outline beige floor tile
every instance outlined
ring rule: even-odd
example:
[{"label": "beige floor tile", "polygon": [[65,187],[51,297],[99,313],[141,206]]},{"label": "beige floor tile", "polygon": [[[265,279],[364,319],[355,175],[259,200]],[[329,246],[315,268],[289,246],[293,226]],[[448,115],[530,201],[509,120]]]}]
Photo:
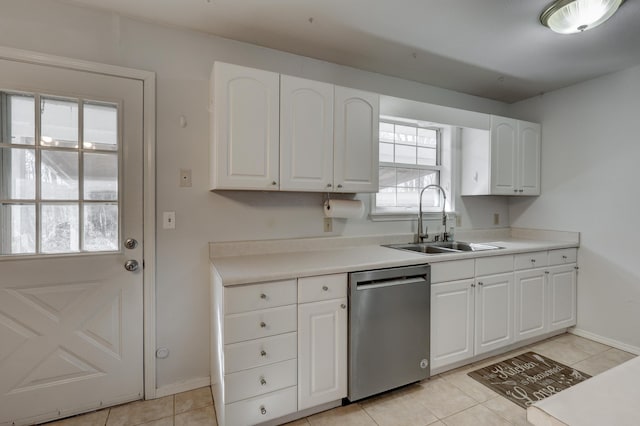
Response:
[{"label": "beige floor tile", "polygon": [[46,424],[46,426],[105,426],[109,412],[109,409],[106,409],[76,416]]},{"label": "beige floor tile", "polygon": [[529,424],[526,419],[526,410],[503,397],[499,396],[483,403],[484,406],[516,426],[525,426]]},{"label": "beige floor tile", "polygon": [[431,424],[439,420],[428,408],[419,394],[413,390],[414,386],[398,391],[386,394],[380,397],[374,398],[361,402],[362,407],[373,420],[380,426],[422,426]]},{"label": "beige floor tile", "polygon": [[502,354],[490,357],[480,361],[475,362],[468,371],[473,371],[490,365],[516,356],[530,351],[531,349],[528,347],[522,347]]},{"label": "beige floor tile", "polygon": [[548,340],[530,347],[530,350],[560,363],[567,365],[571,365],[591,357],[591,354],[581,349],[577,346],[559,339],[554,340]]},{"label": "beige floor tile", "polygon": [[629,360],[635,357],[636,355],[613,348],[593,356],[585,360],[573,364],[572,367],[576,369],[592,376],[599,374],[605,371]]},{"label": "beige floor tile", "polygon": [[477,405],[468,409],[441,420],[448,426],[511,426],[509,422],[482,405]]},{"label": "beige floor tile", "polygon": [[376,424],[373,420],[362,408],[359,404],[356,403],[323,412],[312,416],[308,418],[309,423],[314,426],[375,426]]},{"label": "beige floor tile", "polygon": [[[441,377],[446,381],[453,385],[478,402],[484,402],[497,396],[496,392],[493,391],[467,375],[467,371]],[[468,371],[472,371],[480,367],[474,367]]]},{"label": "beige floor tile", "polygon": [[284,424],[287,426],[308,426],[309,424],[308,420],[306,418],[302,418],[304,419],[301,419],[291,422]]},{"label": "beige floor tile", "polygon": [[107,422],[107,426],[134,426],[174,415],[174,396],[168,396],[152,400],[135,402],[111,408]]},{"label": "beige floor tile", "polygon": [[573,334],[565,333],[554,338],[554,341],[565,344],[567,344],[574,348],[585,352],[591,355],[594,355],[611,349],[611,347],[607,345],[599,343]]},{"label": "beige floor tile", "polygon": [[180,393],[175,395],[175,414],[179,414],[191,410],[208,406],[209,405],[213,405],[213,401],[210,386],[201,388],[186,392]]},{"label": "beige floor tile", "polygon": [[215,416],[215,412],[213,406],[205,406],[207,407],[200,408],[175,415],[175,426],[217,426],[217,422]]},{"label": "beige floor tile", "polygon": [[175,417],[171,416],[170,417],[166,417],[158,420],[154,420],[150,422],[144,423],[138,426],[173,426],[174,424],[174,418]]},{"label": "beige floor tile", "polygon": [[417,387],[407,389],[407,394],[415,400],[419,400],[428,409],[439,418],[441,419],[457,412],[462,411],[478,403],[462,391],[445,380],[441,378],[437,378],[432,380],[423,382]]}]

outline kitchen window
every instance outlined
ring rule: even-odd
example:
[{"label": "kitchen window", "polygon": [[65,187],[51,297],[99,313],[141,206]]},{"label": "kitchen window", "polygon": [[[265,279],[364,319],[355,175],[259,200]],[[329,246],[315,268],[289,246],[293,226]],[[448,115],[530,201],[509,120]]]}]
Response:
[{"label": "kitchen window", "polygon": [[[447,193],[447,210],[451,210],[451,139],[452,129],[448,126],[389,117],[381,117],[379,125],[379,190],[373,200],[372,216],[390,216],[415,215],[418,211],[420,190],[430,184],[438,184],[444,187]],[[423,212],[434,212],[442,210],[442,201],[440,191],[430,190],[423,193]]]}]

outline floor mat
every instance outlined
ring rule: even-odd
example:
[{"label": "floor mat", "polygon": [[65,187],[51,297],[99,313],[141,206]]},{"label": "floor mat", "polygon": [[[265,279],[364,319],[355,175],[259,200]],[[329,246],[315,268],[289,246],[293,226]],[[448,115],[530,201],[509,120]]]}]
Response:
[{"label": "floor mat", "polygon": [[533,352],[528,352],[468,373],[469,376],[525,409],[534,403],[592,377],[584,373]]}]

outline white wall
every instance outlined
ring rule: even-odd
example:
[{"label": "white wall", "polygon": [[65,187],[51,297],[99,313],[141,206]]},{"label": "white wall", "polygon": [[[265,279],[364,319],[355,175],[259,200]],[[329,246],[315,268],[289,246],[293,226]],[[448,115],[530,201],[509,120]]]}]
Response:
[{"label": "white wall", "polygon": [[638,175],[640,164],[640,143],[638,127],[640,116],[640,66],[612,74],[512,105],[511,113],[521,118],[542,122],[542,196],[531,199],[512,199],[510,207],[511,226],[554,229],[580,232],[578,306],[578,328],[602,337],[626,344],[640,350],[640,268],[638,244],[640,240],[640,191]]},{"label": "white wall", "polygon": [[[208,376],[209,338],[208,242],[334,235],[356,235],[412,232],[416,222],[335,221],[333,234],[324,234],[322,227],[322,194],[241,192],[212,193],[208,191],[208,148],[209,130],[208,93],[210,72],[215,59],[421,101],[477,111],[504,115],[507,108],[505,104],[442,89],[207,35],[143,22],[50,0],[2,0],[0,19],[0,45],[152,71],[157,73],[157,215],[159,224],[163,211],[176,211],[176,230],[157,230],[157,344],[170,350],[169,358],[157,361],[157,382],[160,387]],[[493,212],[501,213],[503,227],[508,225],[508,204],[506,199],[496,197],[463,200],[458,206],[463,215],[463,227],[492,227]],[[178,173],[181,168],[192,169],[193,188],[178,188]],[[189,125],[182,129],[178,123],[181,115],[185,115]]]}]

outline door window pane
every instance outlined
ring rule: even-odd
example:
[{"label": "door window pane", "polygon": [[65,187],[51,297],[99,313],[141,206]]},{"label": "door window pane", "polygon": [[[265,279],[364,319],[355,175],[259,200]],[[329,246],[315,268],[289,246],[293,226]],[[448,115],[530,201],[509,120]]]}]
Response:
[{"label": "door window pane", "polygon": [[8,148],[0,148],[0,198],[7,200],[35,200],[35,181],[36,177],[35,162],[35,149]]},{"label": "door window pane", "polygon": [[84,200],[97,200],[112,201],[118,199],[118,158],[116,154],[106,154],[84,153]]},{"label": "door window pane", "polygon": [[34,95],[15,94],[0,92],[0,128],[3,132],[0,136],[0,142],[21,145],[33,145],[35,140],[35,114]]},{"label": "door window pane", "polygon": [[41,153],[41,195],[42,199],[51,200],[78,200],[78,153],[74,151],[57,151],[43,150]]},{"label": "door window pane", "polygon": [[44,253],[62,253],[77,252],[79,249],[79,213],[77,204],[41,204],[41,251]]},{"label": "door window pane", "polygon": [[36,225],[35,204],[0,204],[0,229],[2,232],[2,241],[0,241],[0,254],[4,255],[25,254],[33,254],[36,250]]},{"label": "door window pane", "polygon": [[78,148],[78,102],[76,101],[48,98],[42,98],[41,103],[41,145],[48,146],[74,148]]},{"label": "door window pane", "polygon": [[118,208],[117,204],[101,204],[88,204],[84,206],[84,250],[89,251],[102,251],[117,250],[118,246]]},{"label": "door window pane", "polygon": [[113,150],[117,150],[118,133],[117,110],[117,106],[112,104],[85,103],[83,107],[84,132],[83,135],[83,145],[85,149]]}]

